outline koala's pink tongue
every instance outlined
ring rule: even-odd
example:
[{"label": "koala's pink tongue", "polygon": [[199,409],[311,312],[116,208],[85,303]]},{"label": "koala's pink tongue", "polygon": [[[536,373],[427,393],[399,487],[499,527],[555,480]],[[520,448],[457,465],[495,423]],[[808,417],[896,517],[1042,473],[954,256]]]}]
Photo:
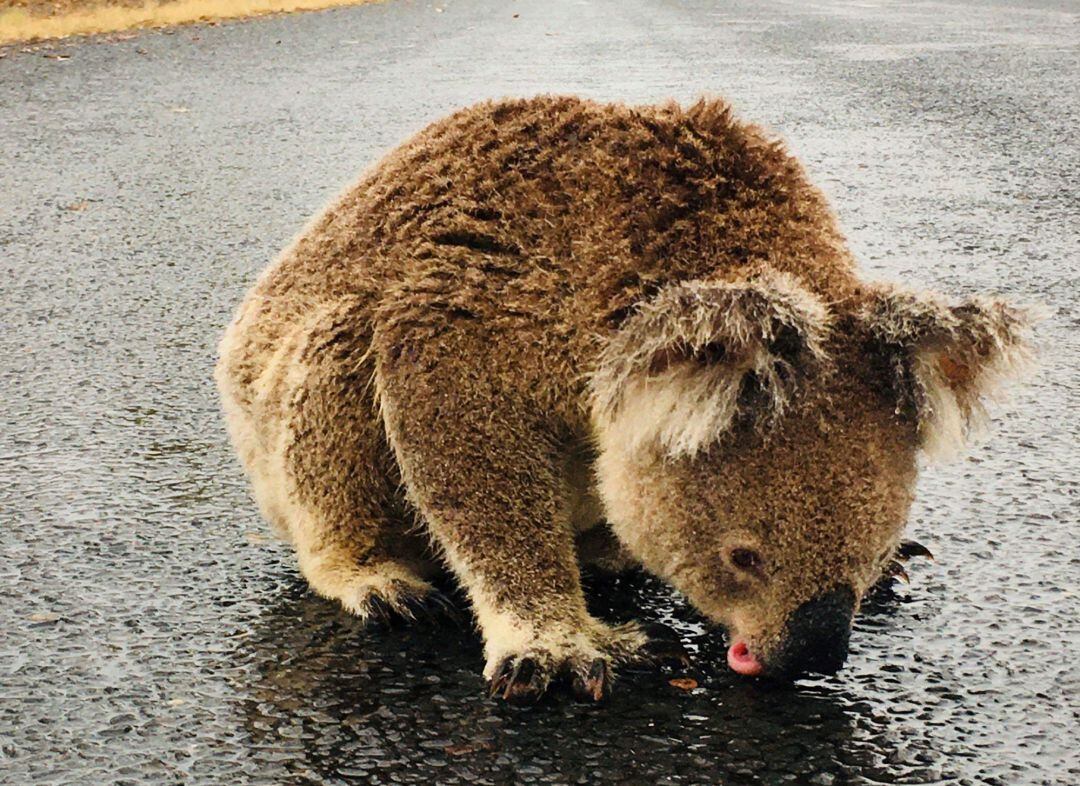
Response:
[{"label": "koala's pink tongue", "polygon": [[759,676],[763,671],[763,667],[750,652],[746,643],[742,641],[737,641],[729,647],[727,655],[728,664],[731,669],[744,676]]}]

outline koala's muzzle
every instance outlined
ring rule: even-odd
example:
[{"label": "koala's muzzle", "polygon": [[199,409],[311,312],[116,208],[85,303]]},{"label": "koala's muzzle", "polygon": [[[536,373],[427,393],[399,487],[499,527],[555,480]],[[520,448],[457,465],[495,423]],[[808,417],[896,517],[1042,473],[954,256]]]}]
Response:
[{"label": "koala's muzzle", "polygon": [[856,598],[851,586],[839,586],[800,605],[788,618],[783,644],[770,660],[769,675],[783,679],[793,679],[806,674],[836,674],[846,661]]}]

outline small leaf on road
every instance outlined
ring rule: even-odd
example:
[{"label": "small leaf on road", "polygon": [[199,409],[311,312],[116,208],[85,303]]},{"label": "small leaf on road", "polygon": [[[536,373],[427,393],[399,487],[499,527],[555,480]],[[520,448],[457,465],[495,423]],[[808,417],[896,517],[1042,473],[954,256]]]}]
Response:
[{"label": "small leaf on road", "polygon": [[698,682],[692,678],[673,678],[668,681],[671,686],[683,691],[692,691],[698,687]]}]

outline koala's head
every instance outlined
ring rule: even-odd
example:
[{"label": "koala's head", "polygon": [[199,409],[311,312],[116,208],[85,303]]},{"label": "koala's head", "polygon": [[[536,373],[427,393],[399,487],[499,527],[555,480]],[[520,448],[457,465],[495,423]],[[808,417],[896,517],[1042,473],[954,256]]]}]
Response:
[{"label": "koala's head", "polygon": [[1000,377],[1015,370],[1028,355],[1026,315],[996,300],[979,299],[951,306],[933,295],[870,286],[830,309],[789,275],[764,274],[739,283],[698,281],[672,285],[638,307],[606,345],[591,380],[599,488],[612,528],[647,569],[669,581],[730,634],[729,664],[739,673],[789,678],[805,673],[834,673],[846,659],[851,622],[860,601],[892,559],[909,512],[920,450],[935,453],[962,441],[982,415],[982,401]]}]

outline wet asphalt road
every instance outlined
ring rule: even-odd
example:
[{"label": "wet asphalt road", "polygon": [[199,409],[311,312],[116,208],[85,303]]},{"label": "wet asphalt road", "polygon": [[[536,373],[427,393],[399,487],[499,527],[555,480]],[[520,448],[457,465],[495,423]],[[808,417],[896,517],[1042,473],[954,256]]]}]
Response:
[{"label": "wet asphalt road", "polygon": [[[1080,348],[1080,46],[1076,4],[1066,2],[923,4],[892,2],[741,3],[508,1],[399,2],[109,41],[89,40],[0,58],[0,644],[0,781],[7,783],[905,783],[1072,784],[1080,781],[1076,744],[1080,709],[1080,523],[1077,360]],[[210,376],[217,334],[255,274],[318,207],[368,162],[428,121],[477,98],[560,90],[636,102],[722,92],[746,115],[783,132],[833,199],[867,273],[964,293],[989,289],[1046,305],[1043,370],[996,418],[993,436],[963,461],[925,471],[911,530],[938,555],[938,563],[912,566],[913,584],[877,602],[858,624],[850,667],[838,676],[776,691],[738,682],[723,671],[721,643],[661,587],[642,579],[594,587],[598,611],[673,621],[697,652],[699,689],[687,694],[650,675],[627,677],[606,709],[554,702],[532,710],[514,710],[482,699],[479,644],[470,633],[445,626],[369,633],[304,588],[289,553],[258,518],[223,433]]]}]

